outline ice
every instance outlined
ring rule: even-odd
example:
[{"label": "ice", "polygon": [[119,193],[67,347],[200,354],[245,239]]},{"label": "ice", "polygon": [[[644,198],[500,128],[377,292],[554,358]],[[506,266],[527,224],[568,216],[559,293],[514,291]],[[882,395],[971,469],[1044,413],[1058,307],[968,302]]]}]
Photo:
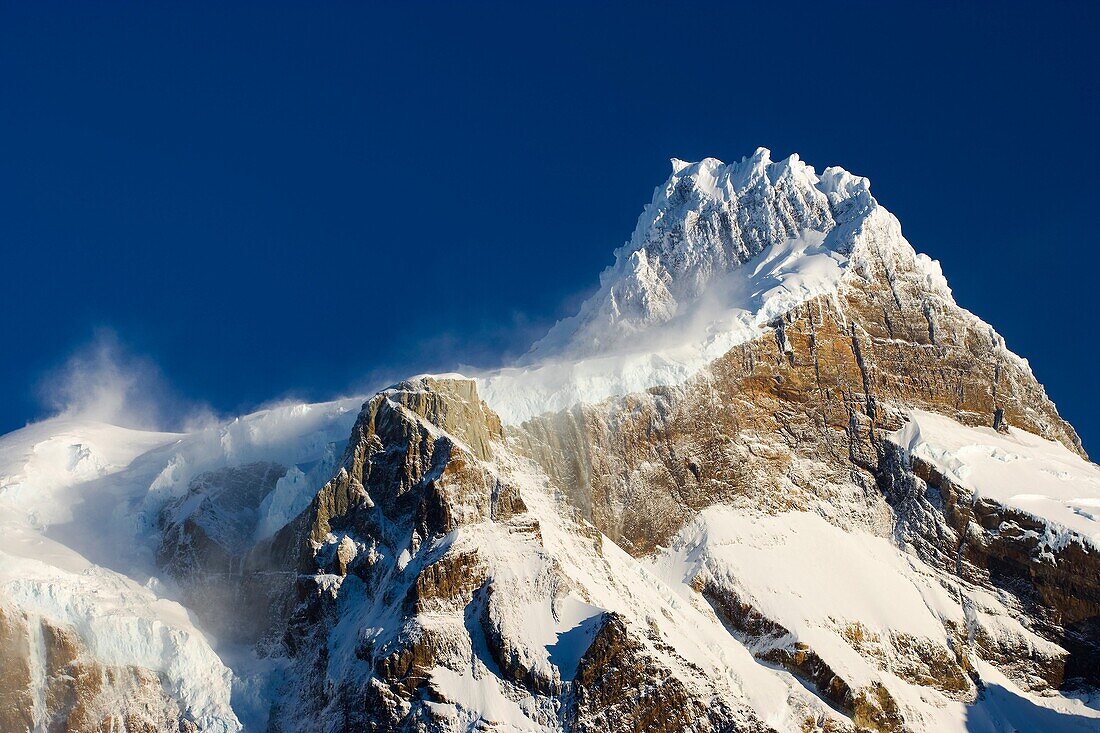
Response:
[{"label": "ice", "polygon": [[231,673],[214,652],[208,639],[194,626],[187,611],[177,603],[157,597],[155,593],[120,574],[92,564],[78,554],[8,517],[0,525],[0,598],[34,618],[41,618],[73,628],[96,660],[107,665],[140,666],[164,675],[165,685],[186,712],[193,716],[201,730],[222,733],[240,730],[240,725],[230,706]]}]

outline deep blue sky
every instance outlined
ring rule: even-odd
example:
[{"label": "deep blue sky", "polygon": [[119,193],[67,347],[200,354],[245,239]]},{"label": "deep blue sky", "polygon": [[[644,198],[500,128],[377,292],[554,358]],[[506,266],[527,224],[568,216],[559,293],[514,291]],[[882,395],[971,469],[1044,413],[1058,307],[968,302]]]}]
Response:
[{"label": "deep blue sky", "polygon": [[933,4],[905,10],[860,3],[788,4],[769,10],[702,4],[634,7],[559,3],[552,10],[475,4],[33,3],[0,3],[0,283],[0,432],[42,416],[41,379],[108,328],[126,348],[155,362],[177,395],[227,414],[285,394],[322,399],[394,373],[491,362],[521,350],[590,289],[675,157],[736,159],[760,145],[870,177],[876,197],[899,216],[913,245],[941,261],[959,302],[993,323],[1031,364],[1063,412],[1095,447],[1100,439],[1100,406],[1092,376],[1100,349],[1096,341],[1098,61],[1096,4]]}]

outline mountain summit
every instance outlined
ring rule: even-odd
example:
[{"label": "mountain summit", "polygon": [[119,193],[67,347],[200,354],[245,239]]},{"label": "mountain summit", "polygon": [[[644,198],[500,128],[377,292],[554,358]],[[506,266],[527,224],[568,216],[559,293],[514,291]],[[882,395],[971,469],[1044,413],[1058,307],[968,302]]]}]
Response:
[{"label": "mountain summit", "polygon": [[1100,726],[1100,474],[1027,365],[989,325],[956,304],[937,264],[914,250],[864,179],[832,167],[819,174],[795,155],[777,162],[762,148],[737,163],[672,161],[672,172],[578,314],[557,324],[519,363],[487,374],[415,376],[362,400],[274,408],[187,434],[146,433],[79,421],[50,420],[0,438],[0,730],[265,731],[600,731],[1090,731]]},{"label": "mountain summit", "polygon": [[[664,185],[656,189],[629,242],[615,252],[615,263],[601,274],[599,291],[584,303],[578,315],[561,322],[531,349],[532,359],[544,353],[583,357],[625,347],[634,335],[674,322],[727,313],[698,313],[706,305],[754,311],[770,306],[773,317],[786,305],[835,287],[835,281],[853,246],[852,234],[877,206],[864,179],[854,177],[839,168],[830,168],[820,177],[795,155],[773,164],[768,149],[760,148],[752,156],[728,165],[711,157],[695,164],[673,159],[673,173]],[[746,273],[743,268],[767,250],[769,254]],[[769,285],[785,294],[775,303]],[[782,255],[785,262],[771,262]],[[714,302],[726,295],[726,303]]]}]

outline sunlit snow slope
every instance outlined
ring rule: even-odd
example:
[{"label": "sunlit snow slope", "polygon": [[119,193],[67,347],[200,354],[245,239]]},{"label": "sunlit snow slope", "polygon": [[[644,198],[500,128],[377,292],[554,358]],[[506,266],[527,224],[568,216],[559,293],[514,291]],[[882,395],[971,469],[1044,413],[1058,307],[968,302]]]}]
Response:
[{"label": "sunlit snow slope", "polygon": [[974,492],[974,498],[984,497],[1047,521],[1050,533],[1044,540],[1050,546],[1070,541],[1070,536],[1058,529],[1070,530],[1100,552],[1100,467],[1083,459],[1060,443],[1043,439],[1025,431],[1010,427],[1003,433],[987,428],[966,427],[947,417],[924,411],[913,411],[910,422],[890,438],[911,454],[932,464],[957,484]]}]

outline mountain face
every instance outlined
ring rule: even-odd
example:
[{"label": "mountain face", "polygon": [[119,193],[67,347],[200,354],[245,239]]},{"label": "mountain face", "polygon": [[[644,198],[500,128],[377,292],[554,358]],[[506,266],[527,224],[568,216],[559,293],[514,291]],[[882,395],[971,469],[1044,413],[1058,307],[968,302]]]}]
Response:
[{"label": "mountain face", "polygon": [[517,364],[488,374],[416,376],[362,400],[278,407],[186,434],[145,433],[89,423],[48,420],[0,439],[0,731],[457,731],[1092,731],[1100,721],[1100,473],[1027,366],[988,324],[956,305],[937,264],[914,251],[863,179],[833,167],[820,174],[794,156],[777,163],[762,149],[737,163],[673,161],[673,170],[577,315],[558,324]]}]

